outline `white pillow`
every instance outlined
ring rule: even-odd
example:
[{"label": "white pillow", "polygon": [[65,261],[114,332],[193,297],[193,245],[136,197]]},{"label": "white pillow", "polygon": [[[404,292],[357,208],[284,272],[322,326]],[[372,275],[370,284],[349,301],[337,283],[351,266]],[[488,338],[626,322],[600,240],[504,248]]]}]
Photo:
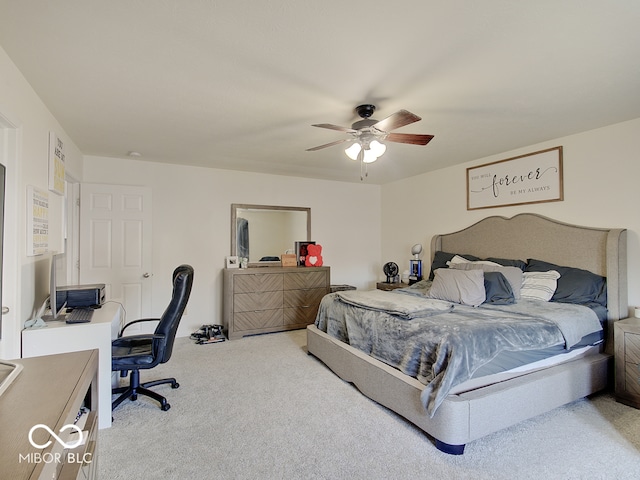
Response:
[{"label": "white pillow", "polygon": [[485,260],[471,261],[464,258],[458,255],[454,255],[451,260],[447,263],[448,265],[461,264],[471,264],[480,265],[503,266],[495,262]]},{"label": "white pillow", "polygon": [[435,270],[432,285],[426,296],[428,297],[476,307],[484,302],[486,298],[486,294],[484,284],[484,272],[478,269],[470,270],[462,270],[443,268]]},{"label": "white pillow", "polygon": [[554,270],[552,270],[545,272],[523,272],[523,282],[521,290],[521,297],[524,298],[541,300],[545,301],[549,301],[553,296],[557,287],[557,279],[561,277],[560,273]]}]

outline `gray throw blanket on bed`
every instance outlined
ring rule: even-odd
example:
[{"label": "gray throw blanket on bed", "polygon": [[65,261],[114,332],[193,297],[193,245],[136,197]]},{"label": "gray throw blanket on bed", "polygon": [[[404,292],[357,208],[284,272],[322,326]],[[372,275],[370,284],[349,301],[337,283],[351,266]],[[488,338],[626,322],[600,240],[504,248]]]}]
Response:
[{"label": "gray throw blanket on bed", "polygon": [[[429,415],[433,416],[451,388],[469,379],[477,369],[490,361],[502,351],[534,350],[569,343],[553,317],[564,317],[560,311],[566,307],[581,314],[582,321],[570,321],[570,327],[567,331],[570,337],[580,337],[601,328],[596,315],[589,308],[572,305],[545,303],[539,314],[527,311],[543,302],[527,301],[511,306],[471,308],[456,304],[453,309],[437,311],[426,309],[427,314],[423,316],[415,315],[410,319],[392,312],[402,311],[404,307],[396,305],[385,312],[376,307],[362,308],[352,303],[346,303],[338,293],[325,296],[321,303],[316,320],[316,326],[330,335],[415,378],[426,385],[420,398]],[[417,301],[427,300],[413,295],[404,295],[394,292],[387,292],[386,301],[396,298],[401,306],[407,299],[415,296]],[[411,310],[420,311],[415,304]],[[593,329],[593,320],[598,325]]]},{"label": "gray throw blanket on bed", "polygon": [[356,306],[380,312],[384,312],[404,318],[409,319],[420,316],[427,316],[453,310],[453,303],[437,299],[421,298],[409,296],[402,297],[402,301],[398,301],[398,295],[391,292],[379,290],[362,291],[352,290],[350,291],[342,291],[336,293],[343,302]]}]

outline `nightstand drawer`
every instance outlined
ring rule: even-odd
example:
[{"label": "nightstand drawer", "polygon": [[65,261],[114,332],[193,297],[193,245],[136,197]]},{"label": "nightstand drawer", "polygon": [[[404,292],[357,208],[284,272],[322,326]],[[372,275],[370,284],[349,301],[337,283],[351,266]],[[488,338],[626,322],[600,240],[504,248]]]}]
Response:
[{"label": "nightstand drawer", "polygon": [[615,392],[617,400],[628,405],[640,408],[640,318],[629,318],[615,322],[614,327],[615,373]]},{"label": "nightstand drawer", "polygon": [[640,364],[640,334],[635,333],[625,332],[624,339],[624,350],[625,362],[636,364]]},{"label": "nightstand drawer", "polygon": [[625,368],[625,380],[624,391],[629,394],[640,397],[640,364],[626,363]]}]

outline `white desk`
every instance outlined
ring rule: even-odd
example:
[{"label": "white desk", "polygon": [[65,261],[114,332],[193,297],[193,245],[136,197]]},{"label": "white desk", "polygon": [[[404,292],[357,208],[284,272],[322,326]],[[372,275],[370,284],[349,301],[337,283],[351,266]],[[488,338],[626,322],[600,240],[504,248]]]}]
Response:
[{"label": "white desk", "polygon": [[118,303],[108,302],[95,311],[91,323],[68,324],[63,321],[49,321],[47,327],[35,329],[23,329],[22,334],[22,357],[26,358],[94,349],[98,349],[98,405],[99,411],[98,424],[100,429],[111,427],[111,388],[112,384],[111,359],[111,340],[116,338],[120,327],[122,309]]}]

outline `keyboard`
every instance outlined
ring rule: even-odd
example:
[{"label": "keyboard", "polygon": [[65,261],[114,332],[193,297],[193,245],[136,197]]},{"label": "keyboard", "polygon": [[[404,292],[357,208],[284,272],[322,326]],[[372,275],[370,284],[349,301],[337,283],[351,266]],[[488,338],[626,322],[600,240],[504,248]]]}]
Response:
[{"label": "keyboard", "polygon": [[89,308],[76,308],[66,315],[66,323],[86,323],[91,321],[94,311],[93,309]]}]

